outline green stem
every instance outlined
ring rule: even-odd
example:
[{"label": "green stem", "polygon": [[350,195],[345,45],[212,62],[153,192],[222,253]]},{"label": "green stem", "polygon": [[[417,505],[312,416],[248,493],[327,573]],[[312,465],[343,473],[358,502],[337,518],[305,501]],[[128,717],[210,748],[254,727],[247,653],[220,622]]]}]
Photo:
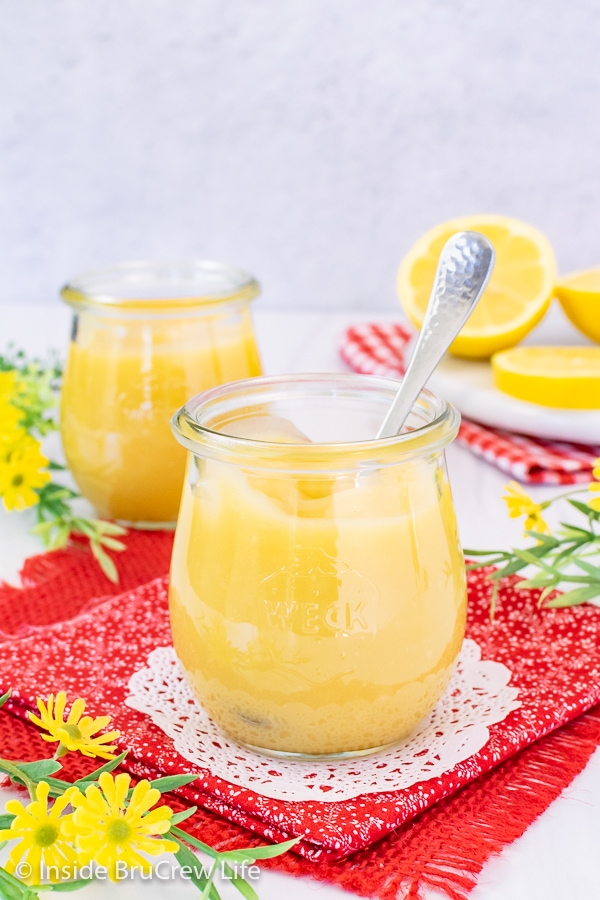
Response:
[{"label": "green stem", "polygon": [[582,488],[580,489],[566,492],[557,495],[549,500],[542,503],[540,505],[542,509],[546,509],[557,501],[561,499],[569,498],[569,497],[584,493],[588,493],[588,488]]},{"label": "green stem", "polygon": [[218,867],[218,860],[215,860],[212,867],[201,897],[201,900],[205,900],[209,897],[214,880]]},{"label": "green stem", "polygon": [[39,896],[28,890],[23,882],[11,875],[4,867],[0,867],[0,897],[4,897],[8,900],[23,900],[24,896],[32,899]]},{"label": "green stem", "polygon": [[36,800],[36,791],[37,783],[31,779],[13,763],[7,760],[0,758],[0,771],[2,771],[9,776],[14,783],[21,783],[26,787],[32,800]]}]

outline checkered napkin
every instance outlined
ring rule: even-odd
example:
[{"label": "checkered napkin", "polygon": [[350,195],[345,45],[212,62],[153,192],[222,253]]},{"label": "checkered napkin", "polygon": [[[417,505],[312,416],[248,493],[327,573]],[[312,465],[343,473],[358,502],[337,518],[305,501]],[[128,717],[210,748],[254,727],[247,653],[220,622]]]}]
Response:
[{"label": "checkered napkin", "polygon": [[[569,485],[589,482],[594,462],[600,455],[600,447],[530,437],[487,426],[463,418],[457,440],[477,456],[494,465],[518,481],[535,484]],[[405,369],[405,354],[413,333],[404,325],[396,323],[352,325],[343,335],[340,345],[340,353],[343,359],[354,371],[391,377],[403,376]]]}]

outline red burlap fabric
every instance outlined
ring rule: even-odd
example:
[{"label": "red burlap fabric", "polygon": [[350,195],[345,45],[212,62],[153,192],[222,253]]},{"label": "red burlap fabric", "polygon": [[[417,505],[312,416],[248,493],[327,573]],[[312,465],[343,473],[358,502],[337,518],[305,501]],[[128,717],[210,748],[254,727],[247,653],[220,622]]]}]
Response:
[{"label": "red burlap fabric", "polygon": [[[583,767],[600,741],[600,710],[596,708],[531,746],[402,827],[391,836],[343,861],[314,863],[290,854],[268,864],[272,867],[334,883],[361,896],[382,898],[419,897],[425,884],[443,891],[451,898],[463,898],[474,885],[487,858],[521,835]],[[84,547],[77,545],[67,550],[37,557],[27,563],[23,575],[24,588],[0,587],[0,625],[6,636],[43,631],[45,625],[69,619],[117,592],[114,586],[104,578]],[[171,534],[130,534],[127,552],[116,557],[121,575],[120,593],[167,571],[171,542]],[[47,755],[48,749],[33,727],[4,713],[0,713],[0,754],[13,759],[32,759]],[[255,835],[205,810],[193,817],[193,832],[219,848],[261,843]],[[67,777],[75,777],[94,767],[94,762],[72,755],[64,762]]]}]

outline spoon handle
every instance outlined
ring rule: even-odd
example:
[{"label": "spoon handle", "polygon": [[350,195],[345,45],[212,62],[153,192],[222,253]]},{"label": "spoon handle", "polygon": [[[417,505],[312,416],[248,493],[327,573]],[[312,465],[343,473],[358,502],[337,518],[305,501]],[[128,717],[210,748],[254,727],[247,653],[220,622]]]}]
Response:
[{"label": "spoon handle", "polygon": [[399,433],[425,384],[473,310],[488,282],[493,268],[495,253],[492,244],[480,233],[467,231],[454,234],[446,243],[440,256],[432,291],[418,340],[402,383],[378,433],[377,438],[391,437]]}]

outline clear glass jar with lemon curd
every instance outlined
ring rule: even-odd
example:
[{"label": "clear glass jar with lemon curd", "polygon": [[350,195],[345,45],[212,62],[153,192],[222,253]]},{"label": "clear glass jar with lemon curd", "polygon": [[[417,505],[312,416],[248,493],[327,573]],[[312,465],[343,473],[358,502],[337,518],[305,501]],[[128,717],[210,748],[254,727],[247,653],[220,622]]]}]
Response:
[{"label": "clear glass jar with lemon curd", "polygon": [[457,432],[460,417],[446,402],[424,390],[410,417],[406,434],[380,440],[373,439],[397,390],[397,381],[358,375],[297,375],[249,380],[209,390],[188,402],[173,418],[174,435],[189,453],[171,568],[170,609],[174,646],[194,694],[212,718],[239,742],[268,753],[314,757],[361,754],[390,745],[410,733],[433,708],[449,682],[463,640],[466,610],[465,572],[443,452]]},{"label": "clear glass jar with lemon curd", "polygon": [[214,262],[139,263],[118,265],[79,276],[62,288],[62,296],[74,311],[72,338],[63,383],[61,410],[61,428],[66,460],[78,486],[100,515],[128,522],[168,523],[176,520],[184,477],[185,451],[174,446],[168,423],[175,410],[192,394],[219,384],[260,374],[261,368],[250,313],[250,301],[259,294],[258,282],[242,271]]}]

